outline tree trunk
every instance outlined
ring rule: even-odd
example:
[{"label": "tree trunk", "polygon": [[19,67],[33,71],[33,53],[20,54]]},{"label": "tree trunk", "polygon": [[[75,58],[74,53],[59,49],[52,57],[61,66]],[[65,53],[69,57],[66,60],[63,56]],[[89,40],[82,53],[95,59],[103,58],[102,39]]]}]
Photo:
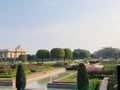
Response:
[{"label": "tree trunk", "polygon": [[37,65],[39,61],[37,58]]},{"label": "tree trunk", "polygon": [[42,59],[42,65],[43,63],[43,57]]},{"label": "tree trunk", "polygon": [[65,63],[66,58],[64,56],[64,65]]},{"label": "tree trunk", "polygon": [[57,59],[57,64],[58,62],[58,57]]}]

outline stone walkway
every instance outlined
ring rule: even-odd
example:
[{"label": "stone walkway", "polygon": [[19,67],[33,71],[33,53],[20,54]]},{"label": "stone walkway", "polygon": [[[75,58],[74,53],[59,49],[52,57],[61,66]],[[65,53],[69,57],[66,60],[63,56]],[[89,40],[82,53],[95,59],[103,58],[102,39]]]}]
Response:
[{"label": "stone walkway", "polygon": [[99,90],[107,90],[108,81],[109,77],[105,77],[102,81],[102,84],[101,82]]}]

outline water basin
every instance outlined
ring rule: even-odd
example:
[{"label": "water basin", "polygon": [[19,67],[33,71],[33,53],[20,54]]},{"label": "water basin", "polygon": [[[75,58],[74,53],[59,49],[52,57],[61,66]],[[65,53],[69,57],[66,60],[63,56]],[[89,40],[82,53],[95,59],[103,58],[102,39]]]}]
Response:
[{"label": "water basin", "polygon": [[[70,73],[74,73],[76,71],[69,71],[62,73],[53,75],[49,77],[42,79],[38,80],[40,79],[27,83],[26,89],[27,88],[44,88],[46,90],[74,90],[72,89],[61,89],[51,88],[47,88],[47,83],[52,81],[63,77],[70,74]],[[16,87],[14,86],[0,86],[0,90],[11,90]]]}]

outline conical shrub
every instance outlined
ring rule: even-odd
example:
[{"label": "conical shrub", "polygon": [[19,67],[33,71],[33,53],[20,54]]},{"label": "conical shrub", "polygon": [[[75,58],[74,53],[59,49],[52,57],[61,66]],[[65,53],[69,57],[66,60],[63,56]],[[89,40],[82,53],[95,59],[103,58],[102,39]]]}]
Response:
[{"label": "conical shrub", "polygon": [[77,78],[77,89],[80,90],[88,90],[89,82],[88,76],[85,65],[82,63],[80,63],[78,67]]},{"label": "conical shrub", "polygon": [[17,68],[16,81],[16,86],[17,90],[24,90],[26,85],[26,75],[24,69],[24,67],[21,63],[20,66],[19,64]]}]

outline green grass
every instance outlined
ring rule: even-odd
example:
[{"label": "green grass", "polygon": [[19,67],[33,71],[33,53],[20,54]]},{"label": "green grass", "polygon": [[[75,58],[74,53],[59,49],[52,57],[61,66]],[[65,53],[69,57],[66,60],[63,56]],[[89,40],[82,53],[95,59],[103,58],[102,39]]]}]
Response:
[{"label": "green grass", "polygon": [[77,76],[76,72],[74,73],[73,73],[64,77],[61,78],[57,81],[62,82],[76,82],[76,78]]},{"label": "green grass", "polygon": [[87,90],[96,90],[97,86],[99,85],[101,81],[98,79],[90,79],[89,82],[89,88],[88,86],[89,89]]},{"label": "green grass", "polygon": [[[63,77],[56,81],[61,82],[75,82],[76,85],[77,83],[77,79],[76,81],[77,75],[76,71],[75,73],[73,73],[64,77]],[[95,90],[100,83],[102,81],[98,79],[90,79],[89,81],[89,85],[88,90]]]}]

